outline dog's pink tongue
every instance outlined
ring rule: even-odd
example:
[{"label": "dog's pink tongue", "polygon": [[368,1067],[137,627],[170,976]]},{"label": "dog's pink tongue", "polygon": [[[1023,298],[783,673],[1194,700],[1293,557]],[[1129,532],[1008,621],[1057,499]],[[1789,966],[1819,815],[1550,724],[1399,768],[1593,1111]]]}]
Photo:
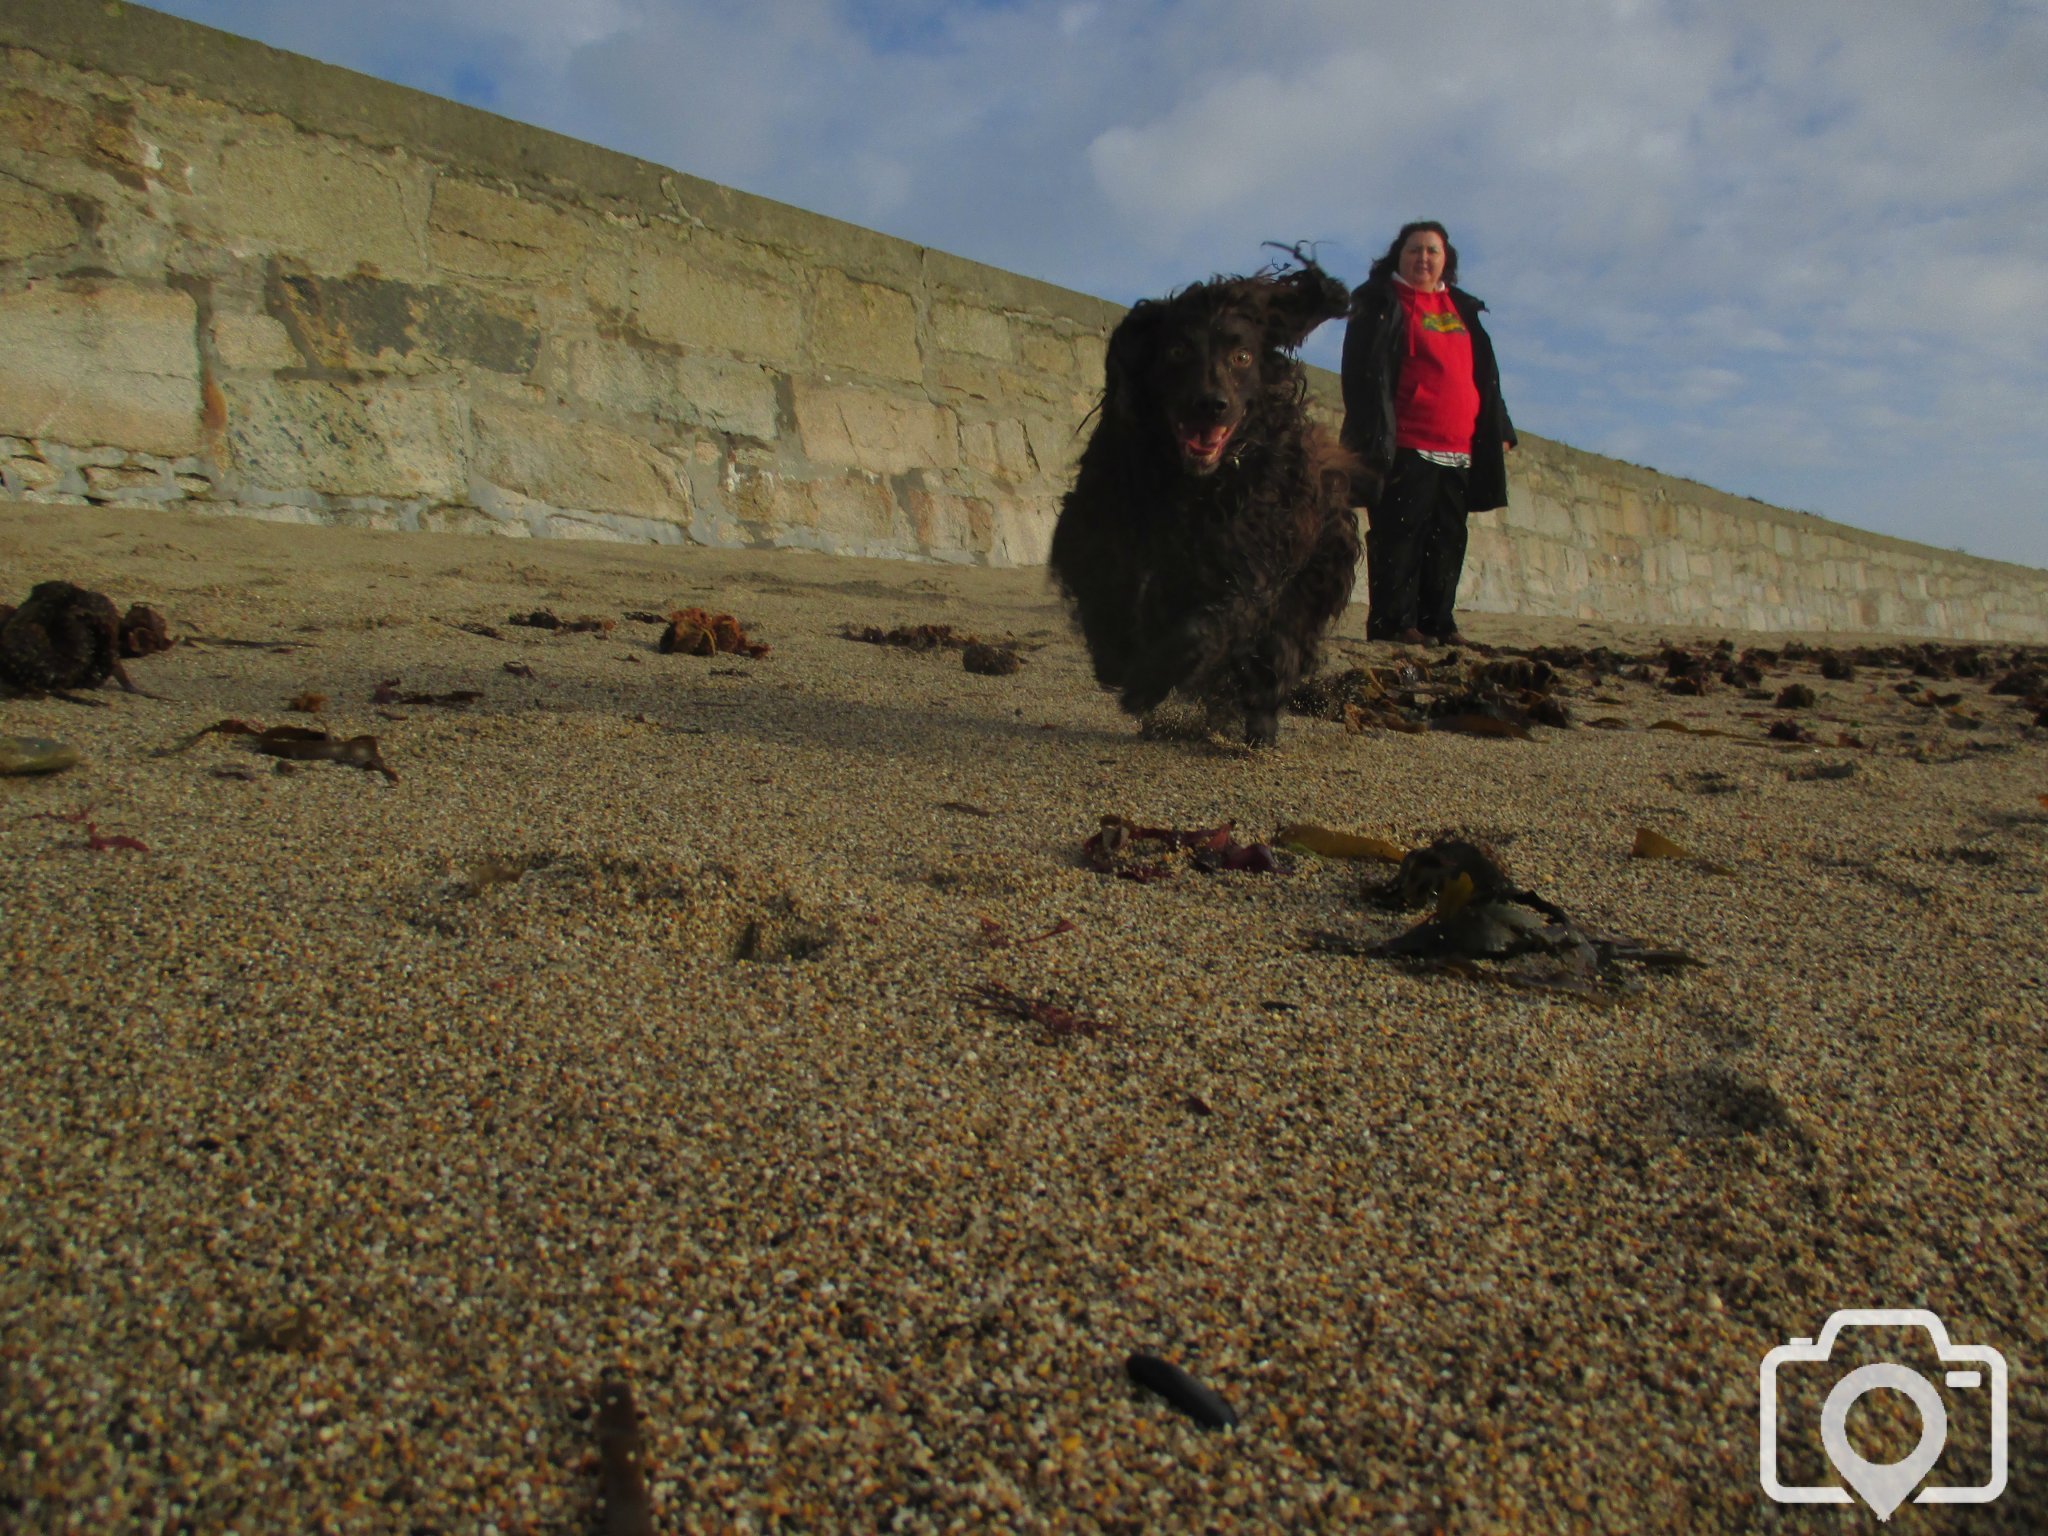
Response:
[{"label": "dog's pink tongue", "polygon": [[1204,458],[1216,457],[1221,453],[1230,435],[1231,428],[1220,425],[1198,431],[1184,433],[1183,442],[1187,450]]}]

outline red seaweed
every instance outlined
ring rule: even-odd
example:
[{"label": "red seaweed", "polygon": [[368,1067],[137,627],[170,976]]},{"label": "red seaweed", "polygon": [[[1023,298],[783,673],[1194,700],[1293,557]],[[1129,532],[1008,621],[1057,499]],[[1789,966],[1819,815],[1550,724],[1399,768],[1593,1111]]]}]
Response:
[{"label": "red seaweed", "polygon": [[1089,1038],[1114,1028],[1112,1024],[1090,1018],[1057,1004],[1025,996],[1007,988],[991,984],[980,984],[963,994],[963,999],[981,1008],[1029,1023],[1037,1023],[1045,1029],[1044,1044],[1076,1037]]}]

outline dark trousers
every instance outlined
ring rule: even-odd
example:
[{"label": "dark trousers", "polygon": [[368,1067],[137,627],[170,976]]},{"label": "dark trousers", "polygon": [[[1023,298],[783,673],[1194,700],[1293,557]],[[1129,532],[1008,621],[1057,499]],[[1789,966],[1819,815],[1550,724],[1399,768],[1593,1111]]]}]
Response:
[{"label": "dark trousers", "polygon": [[1393,639],[1411,628],[1436,638],[1455,632],[1455,601],[1467,547],[1466,498],[1468,470],[1435,464],[1409,449],[1399,449],[1377,505],[1369,508],[1366,541],[1369,610],[1367,632],[1371,639]]}]

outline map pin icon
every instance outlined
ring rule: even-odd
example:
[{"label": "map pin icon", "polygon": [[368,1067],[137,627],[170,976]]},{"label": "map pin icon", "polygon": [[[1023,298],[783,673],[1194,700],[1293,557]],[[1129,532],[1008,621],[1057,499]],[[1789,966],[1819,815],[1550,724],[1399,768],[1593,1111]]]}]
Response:
[{"label": "map pin icon", "polygon": [[[1849,1373],[1832,1389],[1821,1410],[1822,1443],[1839,1474],[1869,1505],[1881,1521],[1888,1521],[1892,1512],[1909,1497],[1941,1455],[1946,1439],[1946,1410],[1939,1393],[1922,1374],[1892,1362],[1865,1366]],[[1847,1441],[1845,1420],[1852,1405],[1867,1392],[1885,1387],[1905,1393],[1920,1411],[1924,1425],[1919,1443],[1909,1455],[1896,1463],[1874,1463],[1859,1456]]]}]

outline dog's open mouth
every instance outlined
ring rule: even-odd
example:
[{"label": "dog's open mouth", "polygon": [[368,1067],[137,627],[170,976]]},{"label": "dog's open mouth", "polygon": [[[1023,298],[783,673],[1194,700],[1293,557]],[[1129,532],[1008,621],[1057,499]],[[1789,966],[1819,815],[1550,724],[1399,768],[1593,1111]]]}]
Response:
[{"label": "dog's open mouth", "polygon": [[1234,429],[1229,425],[1217,425],[1200,428],[1182,428],[1179,435],[1184,463],[1200,471],[1212,470],[1219,464]]}]

